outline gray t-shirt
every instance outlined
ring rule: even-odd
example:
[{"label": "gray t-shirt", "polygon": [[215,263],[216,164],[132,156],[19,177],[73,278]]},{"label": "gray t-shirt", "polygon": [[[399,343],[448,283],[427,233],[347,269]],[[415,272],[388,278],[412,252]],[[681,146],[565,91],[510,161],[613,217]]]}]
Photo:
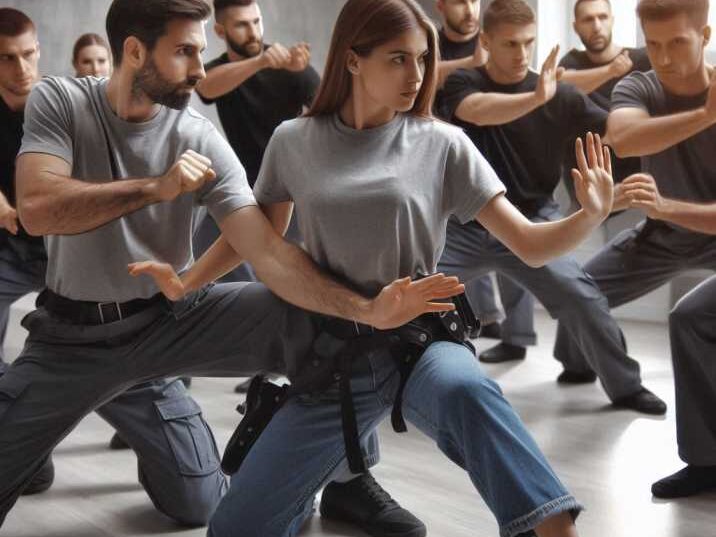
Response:
[{"label": "gray t-shirt", "polygon": [[[184,270],[193,262],[191,240],[199,206],[204,204],[218,222],[235,210],[255,203],[243,168],[231,148],[209,121],[190,108],[180,111],[163,107],[155,117],[145,123],[133,123],[122,120],[112,112],[106,94],[107,79],[47,77],[36,85],[29,98],[25,112],[25,131],[20,153],[44,153],[60,157],[71,165],[73,178],[94,183],[102,183],[129,178],[145,178],[163,175],[185,150],[191,149],[211,159],[218,178],[195,193],[181,195],[173,201],[151,205],[82,234],[45,237],[49,261],[46,279],[49,289],[68,298],[91,301],[124,301],[153,296],[159,291],[149,276],[134,278],[127,273],[127,263],[145,260],[168,262],[178,271]],[[118,177],[113,179],[109,147],[113,156]]]},{"label": "gray t-shirt", "polygon": [[453,214],[463,223],[472,219],[493,198],[506,190],[493,170],[466,135],[459,129],[440,121],[399,114],[390,122],[374,129],[356,130],[344,125],[337,115],[298,119],[285,122],[276,130],[268,146],[254,192],[262,205],[293,200],[306,249],[316,263],[364,293],[374,295],[385,285],[398,278],[433,273],[444,248],[447,221]]},{"label": "gray t-shirt", "polygon": [[[654,176],[661,193],[665,197],[694,202],[712,202],[716,200],[716,126],[713,126],[682,142],[656,154],[642,157],[642,170]],[[669,115],[699,108],[706,103],[707,92],[693,96],[679,96],[667,93],[653,70],[645,73],[635,72],[623,79],[616,87],[612,95],[612,110],[623,108],[636,108],[646,111],[653,117]]]}]

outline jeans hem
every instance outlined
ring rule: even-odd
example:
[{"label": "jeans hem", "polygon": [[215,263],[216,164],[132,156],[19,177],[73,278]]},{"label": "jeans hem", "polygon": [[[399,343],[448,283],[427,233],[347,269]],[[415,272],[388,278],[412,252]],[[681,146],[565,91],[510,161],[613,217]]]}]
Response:
[{"label": "jeans hem", "polygon": [[565,512],[570,512],[574,520],[584,508],[572,495],[566,495],[550,501],[542,505],[528,514],[517,519],[504,526],[500,530],[500,537],[514,537],[532,530],[547,519],[558,514]]}]

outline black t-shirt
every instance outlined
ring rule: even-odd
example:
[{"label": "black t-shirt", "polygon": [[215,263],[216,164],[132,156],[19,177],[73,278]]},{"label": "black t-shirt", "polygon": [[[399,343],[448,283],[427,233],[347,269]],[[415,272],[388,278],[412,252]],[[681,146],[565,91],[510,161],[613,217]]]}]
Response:
[{"label": "black t-shirt", "polygon": [[602,134],[606,128],[607,112],[595,105],[593,101],[570,85],[559,83],[556,94],[549,102],[526,115],[507,124],[494,126],[479,126],[461,121],[455,117],[455,110],[465,98],[476,92],[517,94],[535,91],[538,75],[531,70],[522,82],[509,85],[498,84],[491,80],[485,67],[472,70],[461,70],[450,76],[445,84],[445,103],[451,121],[464,128],[467,134],[493,167],[507,188],[507,198],[529,216],[533,216],[537,209],[552,199],[553,192],[560,180],[563,156],[567,147],[574,147],[575,139],[589,131]]},{"label": "black t-shirt", "polygon": [[[302,72],[294,72],[286,70],[263,69],[230,92],[216,99],[206,99],[200,96],[206,104],[216,102],[220,120],[229,142],[245,168],[250,185],[256,181],[266,147],[276,127],[284,121],[295,118],[301,114],[303,107],[311,104],[320,83],[320,75],[310,66]],[[228,54],[224,54],[205,65],[207,71],[230,62]]]},{"label": "black t-shirt", "polygon": [[[7,199],[11,206],[16,207],[16,200],[14,179],[15,175],[15,161],[22,143],[24,114],[22,110],[13,112],[0,96],[0,190]],[[31,237],[20,226],[18,237],[37,243],[43,243],[42,237]],[[4,239],[9,235],[8,231],[0,228],[0,238]]]},{"label": "black t-shirt", "polygon": [[[439,48],[441,61],[448,61],[465,58],[473,55],[478,44],[479,40],[479,32],[474,38],[464,42],[456,42],[449,40],[442,29],[438,33],[439,39]],[[447,111],[444,105],[444,90],[439,88],[436,94],[434,104],[434,114],[439,117],[447,119]]]},{"label": "black t-shirt", "polygon": [[[586,52],[573,49],[560,60],[560,66],[571,70],[586,70],[601,67],[606,64],[595,63],[589,57]],[[615,181],[619,182],[630,175],[641,171],[641,161],[638,157],[621,159],[613,155],[613,170]],[[616,86],[624,77],[611,79],[588,95],[596,104],[606,111],[611,111],[612,93]],[[626,48],[633,63],[633,68],[627,75],[634,71],[645,72],[652,70],[646,49],[642,48]],[[573,152],[568,152],[566,156],[564,177],[566,181],[572,181],[568,170],[575,166],[575,160]]]}]

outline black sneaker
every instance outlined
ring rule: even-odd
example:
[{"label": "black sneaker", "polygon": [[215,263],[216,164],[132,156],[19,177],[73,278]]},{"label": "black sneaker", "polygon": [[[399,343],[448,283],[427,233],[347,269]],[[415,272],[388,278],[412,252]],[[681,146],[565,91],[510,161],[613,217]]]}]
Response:
[{"label": "black sneaker", "polygon": [[116,431],[110,440],[109,445],[110,450],[121,450],[130,449],[129,444],[122,439]]},{"label": "black sneaker", "polygon": [[579,372],[575,371],[564,370],[557,378],[557,382],[561,384],[584,384],[596,382],[597,377],[596,373],[592,371]]},{"label": "black sneaker", "polygon": [[510,361],[523,360],[526,355],[526,347],[514,345],[503,342],[483,352],[479,356],[479,361],[486,363],[500,363]]},{"label": "black sneaker", "polygon": [[612,402],[613,406],[619,408],[631,409],[642,413],[654,415],[662,415],[666,413],[667,405],[657,396],[642,386],[638,391],[631,395],[620,398]]},{"label": "black sneaker", "polygon": [[703,492],[712,491],[716,491],[716,466],[708,466],[702,467],[689,465],[681,470],[654,483],[651,489],[653,495],[658,498],[671,499],[692,496]]},{"label": "black sneaker", "polygon": [[356,526],[368,534],[375,537],[424,537],[428,534],[425,525],[411,513],[399,505],[375,480],[371,474],[368,472],[346,483],[330,483],[324,489],[320,506],[320,512],[322,517]]},{"label": "black sneaker", "polygon": [[51,457],[48,457],[43,465],[33,477],[28,486],[23,490],[22,495],[27,496],[41,493],[49,489],[54,480],[54,465]]}]

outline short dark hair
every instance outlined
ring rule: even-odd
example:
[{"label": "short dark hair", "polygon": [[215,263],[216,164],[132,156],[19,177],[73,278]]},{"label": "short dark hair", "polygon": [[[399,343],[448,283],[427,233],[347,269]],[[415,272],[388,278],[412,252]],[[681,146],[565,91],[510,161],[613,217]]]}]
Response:
[{"label": "short dark hair", "polygon": [[224,10],[230,7],[238,6],[242,7],[246,7],[256,3],[256,0],[214,0],[214,8],[215,18],[218,20]]},{"label": "short dark hair", "polygon": [[697,26],[702,27],[708,24],[709,4],[709,0],[640,0],[637,7],[637,13],[642,23],[645,21],[662,21],[681,14],[686,14]]},{"label": "short dark hair", "polygon": [[32,20],[23,12],[13,8],[0,8],[0,35],[7,37],[14,37],[24,33],[27,31],[35,31],[36,29]]},{"label": "short dark hair", "polygon": [[493,0],[486,9],[484,14],[482,27],[485,32],[489,33],[501,24],[507,24],[524,25],[531,24],[536,22],[536,17],[532,8],[523,0]]},{"label": "short dark hair", "polygon": [[95,33],[85,33],[77,39],[74,45],[72,57],[73,62],[77,61],[79,53],[83,48],[93,45],[97,45],[102,47],[109,51],[109,46],[103,37]]},{"label": "short dark hair", "polygon": [[118,65],[122,60],[124,43],[128,37],[133,36],[140,40],[149,50],[153,49],[159,38],[165,35],[168,23],[176,19],[187,19],[197,21],[206,20],[211,14],[211,6],[204,0],[114,0],[109,9],[106,20],[106,30],[112,53]]},{"label": "short dark hair", "polygon": [[602,1],[606,2],[610,9],[611,9],[611,1],[609,0],[577,0],[574,6],[574,17],[576,21],[579,11],[579,7],[580,9],[581,5],[587,2]]}]

